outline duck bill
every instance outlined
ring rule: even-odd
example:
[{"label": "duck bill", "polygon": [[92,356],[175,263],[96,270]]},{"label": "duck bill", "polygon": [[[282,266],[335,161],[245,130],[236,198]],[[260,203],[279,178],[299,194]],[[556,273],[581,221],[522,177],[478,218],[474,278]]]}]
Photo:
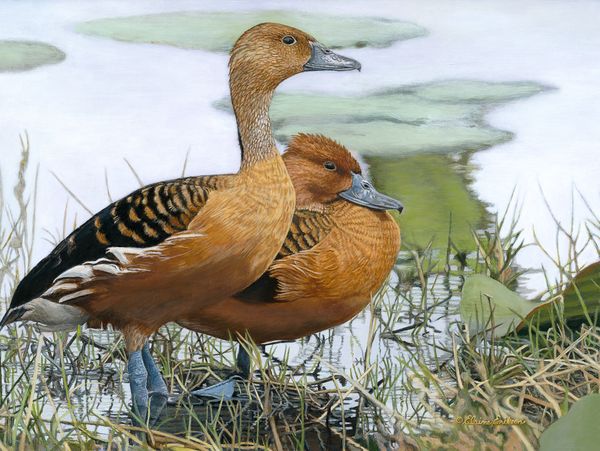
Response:
[{"label": "duck bill", "polygon": [[317,42],[311,42],[311,56],[307,63],[303,66],[305,71],[342,71],[361,70],[361,64],[357,61],[351,58],[339,55]]},{"label": "duck bill", "polygon": [[352,184],[349,189],[338,194],[343,199],[361,206],[376,210],[397,210],[401,213],[403,211],[404,207],[402,203],[395,199],[380,193],[360,174],[352,173]]}]

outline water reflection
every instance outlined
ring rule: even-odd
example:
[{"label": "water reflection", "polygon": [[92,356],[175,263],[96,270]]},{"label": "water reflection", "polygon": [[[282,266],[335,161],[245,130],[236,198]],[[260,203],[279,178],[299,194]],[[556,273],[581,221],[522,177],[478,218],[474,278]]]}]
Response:
[{"label": "water reflection", "polygon": [[448,155],[428,154],[396,158],[366,157],[376,187],[385,193],[401,200],[407,207],[399,219],[402,231],[403,245],[423,249],[431,242],[434,249],[447,249],[449,233],[455,246],[464,251],[472,250],[474,246],[472,231],[486,227],[489,222],[489,214],[482,203],[470,188],[472,167],[469,162],[470,154],[466,153],[458,158]]}]

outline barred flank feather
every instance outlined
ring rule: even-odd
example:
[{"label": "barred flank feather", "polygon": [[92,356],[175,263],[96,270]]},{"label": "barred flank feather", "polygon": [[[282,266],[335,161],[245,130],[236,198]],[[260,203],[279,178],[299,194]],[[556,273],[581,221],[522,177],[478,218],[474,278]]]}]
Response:
[{"label": "barred flank feather", "polygon": [[305,210],[297,210],[294,215],[290,229],[282,248],[276,258],[279,258],[312,248],[317,244],[331,231],[333,224],[330,218],[325,214],[320,212]]},{"label": "barred flank feather", "polygon": [[[11,303],[11,309],[21,306],[34,299],[52,292],[52,285],[59,276],[64,280],[67,273],[76,269],[83,271],[91,271],[91,264],[98,264],[98,260],[106,257],[111,248],[118,254],[117,248],[128,248],[131,253],[136,248],[146,248],[158,245],[171,236],[186,229],[191,220],[196,216],[206,203],[210,193],[229,184],[230,175],[190,177],[157,183],[138,190],[108,206],[95,215],[68,236],[21,281],[16,290]],[[115,271],[114,262],[106,260],[104,265],[94,267],[95,271]],[[6,324],[18,319],[16,315],[6,316]],[[118,259],[117,255],[107,256]]]}]

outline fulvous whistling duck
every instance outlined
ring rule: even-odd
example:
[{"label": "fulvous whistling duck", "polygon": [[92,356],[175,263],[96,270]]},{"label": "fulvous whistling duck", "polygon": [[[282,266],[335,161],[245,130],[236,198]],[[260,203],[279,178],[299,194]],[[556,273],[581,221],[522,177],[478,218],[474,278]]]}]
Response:
[{"label": "fulvous whistling duck", "polygon": [[[396,260],[400,245],[400,230],[393,217],[386,210],[403,210],[401,202],[377,192],[369,181],[363,177],[360,166],[347,149],[333,140],[317,135],[299,134],[291,140],[283,158],[295,188],[296,196],[296,210],[287,237],[276,258],[264,275],[248,288],[234,296],[222,298],[217,302],[205,305],[177,322],[186,328],[221,338],[250,336],[257,344],[275,340],[291,340],[333,327],[349,320],[363,309],[386,280]],[[192,393],[207,396],[226,397],[232,394],[234,383],[227,381]],[[241,346],[238,352],[238,366],[247,377],[249,360]]]},{"label": "fulvous whistling duck", "polygon": [[136,191],[100,211],[67,237],[20,282],[0,326],[19,320],[35,321],[53,330],[69,328],[93,318],[123,331],[128,357],[128,371],[134,409],[141,415],[146,415],[149,391],[167,395],[167,388],[148,350],[147,338],[165,323],[187,317],[216,301],[244,290],[265,272],[282,246],[294,212],[295,194],[283,161],[275,145],[269,118],[269,108],[274,90],[284,80],[303,71],[342,71],[360,69],[358,61],[335,54],[306,33],[286,25],[265,23],[245,31],[232,48],[229,66],[229,82],[242,156],[238,174],[190,177],[153,184]]}]

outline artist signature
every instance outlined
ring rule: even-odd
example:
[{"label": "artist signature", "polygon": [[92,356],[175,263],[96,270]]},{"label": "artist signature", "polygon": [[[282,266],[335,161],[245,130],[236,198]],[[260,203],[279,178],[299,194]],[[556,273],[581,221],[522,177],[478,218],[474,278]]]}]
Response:
[{"label": "artist signature", "polygon": [[494,426],[511,425],[522,425],[526,424],[526,420],[508,417],[504,418],[498,416],[492,419],[484,419],[476,417],[472,415],[470,415],[463,417],[459,416],[454,419],[455,424],[474,425]]}]

